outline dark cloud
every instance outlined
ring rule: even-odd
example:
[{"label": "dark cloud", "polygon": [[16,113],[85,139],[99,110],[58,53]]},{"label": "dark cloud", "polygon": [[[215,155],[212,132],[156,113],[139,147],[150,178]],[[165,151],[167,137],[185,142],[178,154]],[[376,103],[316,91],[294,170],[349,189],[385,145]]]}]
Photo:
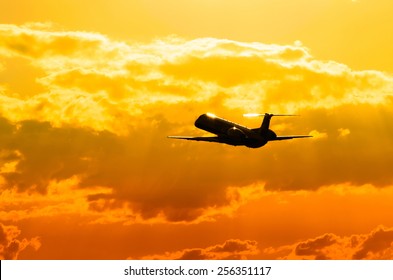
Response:
[{"label": "dark cloud", "polygon": [[227,240],[224,244],[215,246],[209,251],[214,252],[227,252],[234,253],[248,251],[254,251],[257,246],[257,242],[255,241],[248,240],[242,241],[233,239],[231,240]]},{"label": "dark cloud", "polygon": [[185,249],[181,251],[173,252],[168,252],[162,255],[154,255],[143,257],[143,259],[169,259],[192,260],[201,260],[224,259],[228,260],[241,259],[245,259],[258,253],[258,247],[256,241],[246,240],[230,239],[221,244],[216,245],[205,248],[201,248]]},{"label": "dark cloud", "polygon": [[27,248],[25,247],[31,246],[36,249],[39,249],[40,243],[38,239],[34,238],[30,240],[25,239],[25,238],[21,240],[16,238],[22,233],[17,227],[13,226],[8,226],[0,223],[0,259],[4,259],[9,260],[17,259],[20,252]]},{"label": "dark cloud", "polygon": [[[390,155],[392,151],[393,137],[393,111],[388,107],[363,104],[342,106],[329,110],[315,110],[303,112],[304,121],[294,122],[294,130],[298,131],[305,127],[311,128],[326,133],[328,137],[321,139],[316,139],[312,141],[298,143],[294,149],[289,149],[285,158],[297,157],[298,168],[292,160],[290,165],[281,167],[285,174],[290,174],[291,181],[286,186],[296,188],[300,186],[314,189],[320,186],[346,182],[350,182],[355,185],[360,185],[369,183],[378,186],[386,186],[392,184],[393,180],[389,168],[393,163],[393,159]],[[274,181],[283,186],[283,182],[279,183],[277,179],[272,176],[268,186],[274,188]],[[347,129],[349,133],[346,137],[341,137],[339,132],[341,128]],[[300,169],[309,170],[302,179],[299,175]],[[288,147],[281,146],[280,150]],[[307,150],[307,153],[301,152]]]},{"label": "dark cloud", "polygon": [[317,238],[313,240],[309,240],[305,242],[300,243],[296,246],[295,251],[296,255],[300,256],[309,255],[315,255],[317,260],[318,259],[327,259],[328,257],[323,254],[322,251],[324,248],[336,243],[336,236],[335,236],[331,234],[327,234],[325,235]]},{"label": "dark cloud", "polygon": [[113,144],[114,139],[111,135],[104,132],[97,134],[89,130],[80,129],[68,127],[60,128],[56,128],[47,122],[27,121],[22,122],[12,128],[11,124],[3,119],[2,121],[3,125],[6,129],[2,131],[1,146],[3,150],[11,153],[16,151],[19,156],[15,172],[9,172],[3,175],[6,179],[8,187],[16,186],[21,192],[32,188],[44,194],[50,180],[59,180],[66,179],[74,175],[78,175],[87,171],[89,163],[89,159],[92,154],[106,153],[110,149],[112,154],[118,153],[119,145],[110,146],[105,144],[109,143]]},{"label": "dark cloud", "polygon": [[[14,125],[2,118],[1,122],[2,132],[0,142],[2,149],[2,161],[7,162],[11,160],[17,161],[14,171],[6,172],[2,174],[5,179],[5,187],[10,188],[15,187],[20,191],[37,191],[45,195],[49,183],[53,180],[64,180],[76,175],[81,177],[80,187],[105,186],[112,188],[114,193],[105,195],[88,197],[92,209],[107,210],[120,207],[126,202],[131,203],[131,207],[145,218],[152,218],[163,212],[170,221],[190,221],[199,217],[203,208],[212,205],[223,205],[230,202],[225,198],[225,182],[219,183],[221,176],[217,176],[217,171],[227,173],[223,168],[212,170],[205,166],[204,160],[197,159],[194,155],[190,160],[184,153],[180,153],[171,148],[172,143],[166,137],[169,124],[162,118],[156,127],[139,127],[143,133],[137,133],[124,137],[118,136],[108,132],[98,132],[88,129],[69,127],[53,127],[50,123],[33,121],[24,121]],[[97,208],[97,201],[104,201],[104,204]],[[189,146],[180,149],[190,150]],[[201,170],[205,170],[202,177]],[[117,202],[110,202],[114,198]],[[156,135],[161,135],[157,140]]]},{"label": "dark cloud", "polygon": [[177,259],[182,260],[204,260],[209,259],[208,255],[204,254],[204,253],[202,249],[192,249],[190,250],[185,250],[182,255]]},{"label": "dark cloud", "polygon": [[382,259],[387,258],[391,259],[393,256],[392,254],[393,250],[393,229],[387,229],[380,227],[372,232],[367,238],[361,245],[359,250],[353,255],[353,259]]},{"label": "dark cloud", "polygon": [[[124,202],[146,219],[163,214],[168,220],[176,222],[197,220],[208,207],[218,207],[229,205],[232,200],[226,196],[228,186],[246,186],[256,182],[266,182],[266,190],[315,190],[322,186],[350,182],[355,185],[371,184],[377,187],[387,186],[393,182],[393,176],[389,169],[393,164],[393,158],[389,156],[393,145],[392,125],[393,119],[389,109],[365,104],[344,106],[331,110],[307,110],[302,117],[285,121],[292,129],[278,134],[293,134],[314,129],[328,134],[327,138],[294,140],[286,142],[272,143],[258,150],[207,143],[185,142],[167,139],[166,135],[174,134],[178,124],[169,122],[162,114],[131,120],[129,135],[121,136],[105,131],[98,132],[87,128],[55,127],[46,122],[26,121],[13,124],[3,119],[0,125],[2,132],[0,139],[2,162],[17,161],[15,171],[2,174],[8,187],[16,186],[20,191],[34,190],[45,193],[50,180],[64,180],[76,175],[80,177],[80,187],[105,186],[113,189],[112,194],[88,197],[92,209],[103,211],[123,207]],[[349,129],[350,133],[344,137],[340,136],[339,128]],[[272,120],[272,128],[285,122],[277,118]],[[201,132],[195,131],[181,131],[178,133],[197,134]],[[356,114],[356,108],[362,111],[364,115]]]},{"label": "dark cloud", "polygon": [[353,259],[357,260],[366,259],[392,259],[393,255],[393,229],[380,226],[368,233],[364,234],[354,234],[350,236],[339,236],[331,233],[327,233],[320,236],[299,242],[295,244],[278,248],[269,248],[263,251],[267,256],[286,259],[333,259],[337,260],[346,259]]}]

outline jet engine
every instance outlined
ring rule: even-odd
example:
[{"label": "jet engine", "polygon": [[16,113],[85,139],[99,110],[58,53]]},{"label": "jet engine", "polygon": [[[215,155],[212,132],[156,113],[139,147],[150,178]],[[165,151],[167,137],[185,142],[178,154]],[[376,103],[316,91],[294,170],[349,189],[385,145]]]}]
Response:
[{"label": "jet engine", "polygon": [[235,127],[232,127],[227,130],[227,135],[232,137],[239,138],[246,138],[246,137],[245,133],[241,130]]},{"label": "jet engine", "polygon": [[277,138],[277,136],[275,132],[269,129],[268,130],[263,132],[263,133],[260,135],[264,138],[268,140],[268,141],[273,140]]}]

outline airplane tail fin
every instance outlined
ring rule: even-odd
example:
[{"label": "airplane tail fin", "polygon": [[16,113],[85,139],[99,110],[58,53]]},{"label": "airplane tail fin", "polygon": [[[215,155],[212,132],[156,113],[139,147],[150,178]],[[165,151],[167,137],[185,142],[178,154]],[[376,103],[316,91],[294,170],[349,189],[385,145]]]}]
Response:
[{"label": "airplane tail fin", "polygon": [[245,114],[242,116],[249,117],[253,117],[264,116],[261,126],[258,129],[259,133],[262,134],[268,131],[269,130],[270,122],[271,118],[274,116],[297,116],[299,115],[287,114],[270,114],[268,113],[262,114],[248,113],[250,114]]}]

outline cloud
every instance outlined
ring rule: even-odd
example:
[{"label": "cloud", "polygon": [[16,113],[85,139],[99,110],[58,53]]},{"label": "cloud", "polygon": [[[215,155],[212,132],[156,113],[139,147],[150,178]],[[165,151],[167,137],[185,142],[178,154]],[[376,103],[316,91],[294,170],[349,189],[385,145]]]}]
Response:
[{"label": "cloud", "polygon": [[[88,210],[104,213],[99,222],[121,221],[125,223],[147,220],[152,222],[158,217],[158,221],[185,222],[211,220],[220,215],[229,215],[249,200],[255,199],[263,195],[263,189],[258,185],[246,187],[229,187],[224,184],[215,185],[202,181],[187,182],[190,176],[199,177],[190,170],[184,174],[177,174],[172,165],[168,167],[166,159],[170,154],[163,155],[160,150],[164,141],[167,148],[164,152],[170,153],[170,142],[164,139],[151,146],[152,140],[143,136],[138,139],[118,136],[108,132],[95,132],[87,129],[68,127],[57,128],[47,123],[32,121],[26,121],[14,124],[2,119],[0,123],[2,134],[0,141],[2,149],[1,158],[3,164],[1,168],[3,183],[3,196],[9,195],[8,200],[16,200],[18,192],[32,193],[37,192],[48,199],[48,203],[70,203],[69,207],[59,207],[66,213],[71,210],[84,212],[89,215]],[[66,193],[71,192],[85,202],[90,206],[76,209]],[[53,188],[58,185],[67,185],[58,196],[53,197]],[[145,158],[145,154],[160,155],[158,159]],[[22,217],[24,215],[12,213],[11,217]],[[152,177],[148,177],[145,170],[147,166]],[[184,160],[183,155],[177,155],[178,161]],[[194,188],[201,188],[198,194],[194,193]],[[188,159],[187,166],[196,162]],[[176,177],[163,176],[167,172]],[[212,188],[203,188],[204,184],[208,184]],[[178,183],[172,182],[173,178],[178,178]],[[53,209],[53,213],[64,214]],[[36,203],[42,199],[36,198]],[[153,129],[146,127],[147,131]]]},{"label": "cloud", "polygon": [[30,246],[36,250],[38,250],[41,245],[38,237],[33,238],[29,240],[29,239],[24,238],[21,240],[16,238],[22,233],[16,226],[9,225],[5,225],[0,222],[0,259],[17,259],[20,252],[21,252]]},{"label": "cloud", "polygon": [[336,243],[335,236],[330,234],[326,234],[325,236],[319,237],[315,239],[300,243],[296,246],[295,251],[296,255],[299,256],[315,255],[316,260],[317,259],[325,259],[326,257],[319,251],[324,248],[333,244]]},{"label": "cloud", "polygon": [[313,137],[313,140],[323,139],[328,137],[327,133],[323,132],[320,132],[316,130],[312,130],[309,134],[310,135]]},{"label": "cloud", "polygon": [[340,128],[338,129],[339,135],[339,137],[343,138],[347,137],[350,133],[350,130],[345,128]]},{"label": "cloud", "polygon": [[[126,123],[129,117],[160,108],[166,115],[174,104],[191,107],[211,107],[214,103],[208,101],[222,95],[220,104],[221,111],[226,113],[251,108],[261,111],[292,111],[307,108],[331,108],[337,105],[364,102],[384,103],[387,98],[379,93],[391,90],[391,77],[378,71],[353,71],[345,65],[330,61],[324,62],[314,59],[307,48],[299,44],[283,46],[258,43],[246,43],[214,38],[202,38],[189,41],[171,37],[146,44],[133,44],[115,41],[101,34],[82,32],[60,31],[38,28],[33,25],[20,26],[10,25],[0,25],[0,49],[10,57],[24,57],[41,72],[36,81],[48,90],[28,100],[22,97],[27,95],[29,88],[20,94],[21,98],[14,99],[8,98],[7,102],[16,104],[3,110],[3,114],[13,120],[18,120],[31,118],[49,121],[58,124],[69,123],[117,132],[121,122],[123,131],[127,131]],[[114,115],[120,116],[115,121],[110,118]],[[362,96],[355,101],[353,95]],[[12,97],[11,91],[6,97]],[[60,119],[52,117],[60,115]],[[16,115],[17,108],[21,108]]]},{"label": "cloud", "polygon": [[379,227],[369,234],[361,245],[359,250],[353,255],[353,259],[393,259],[393,229],[387,229],[383,227]]},{"label": "cloud", "polygon": [[304,241],[299,242],[295,244],[281,247],[276,249],[272,248],[265,249],[264,253],[277,256],[281,254],[281,258],[288,259],[354,259],[358,260],[363,259],[392,259],[393,247],[393,229],[379,226],[367,234],[355,234],[348,236],[339,236],[334,234],[328,233],[318,237]]},{"label": "cloud", "polygon": [[0,208],[1,220],[5,222],[16,222],[39,218],[49,218],[67,216],[73,216],[82,215],[84,219],[91,221],[100,218],[100,212],[94,209],[88,210],[93,207],[89,204],[88,197],[104,195],[111,193],[111,189],[102,187],[95,187],[80,189],[76,188],[80,180],[76,176],[68,179],[58,181],[54,180],[50,181],[47,187],[45,195],[33,191],[23,192],[19,191],[16,187],[9,189],[1,189],[0,197],[3,202]]},{"label": "cloud", "polygon": [[333,259],[337,260],[344,259],[391,259],[393,251],[393,229],[379,226],[366,234],[355,234],[344,236],[340,236],[332,233],[328,233],[289,245],[274,247],[262,248],[256,241],[248,240],[231,239],[226,241],[222,244],[212,246],[205,248],[198,248],[186,249],[173,252],[165,252],[164,254],[148,255],[141,259],[196,259],[198,260],[205,259],[272,259]]},{"label": "cloud", "polygon": [[[170,37],[147,43],[135,43],[116,41],[101,34],[75,31],[59,31],[50,26],[26,25],[0,25],[0,52],[9,62],[29,64],[29,82],[25,84],[26,77],[21,77],[17,91],[11,74],[3,81],[0,89],[1,171],[3,189],[26,193],[37,192],[44,196],[49,194],[51,184],[76,179],[74,189],[92,191],[80,194],[80,199],[87,203],[83,211],[102,213],[101,219],[92,219],[103,223],[135,221],[189,223],[214,220],[221,215],[230,216],[247,203],[264,195],[264,191],[315,190],[324,186],[349,182],[354,185],[371,184],[380,188],[391,185],[393,178],[389,168],[393,163],[391,156],[393,112],[391,104],[392,76],[376,71],[355,71],[340,63],[315,59],[306,47],[299,44],[283,46],[259,43],[247,43],[215,38],[201,38],[192,40]],[[165,136],[175,134],[196,135],[204,133],[193,128],[193,122],[201,113],[212,111],[218,115],[253,127],[260,126],[260,121],[252,123],[241,118],[241,114],[252,109],[254,112],[301,113],[302,118],[273,118],[272,129],[281,128],[280,134],[313,134],[315,138],[268,144],[261,151],[215,144],[185,142],[169,140]],[[13,72],[8,61],[3,66],[2,73]],[[95,187],[106,189],[104,193],[93,192]],[[33,84],[40,85],[33,90],[29,87]]]},{"label": "cloud", "polygon": [[142,259],[164,259],[193,260],[208,260],[215,259],[217,260],[224,259],[228,260],[233,259],[245,259],[258,253],[257,242],[250,240],[246,240],[230,239],[221,244],[216,245],[205,248],[201,248],[185,249],[180,251],[172,252],[167,252],[161,255],[151,255],[143,257]]},{"label": "cloud", "polygon": [[50,58],[63,57],[68,57],[72,62],[72,59],[85,57],[85,54],[90,52],[92,57],[99,52],[107,40],[105,36],[99,34],[79,32],[57,31],[52,31],[47,24],[44,29],[37,25],[31,25],[20,26],[8,24],[2,24],[0,28],[0,49],[2,54],[8,56],[12,56],[16,55],[37,60]]}]

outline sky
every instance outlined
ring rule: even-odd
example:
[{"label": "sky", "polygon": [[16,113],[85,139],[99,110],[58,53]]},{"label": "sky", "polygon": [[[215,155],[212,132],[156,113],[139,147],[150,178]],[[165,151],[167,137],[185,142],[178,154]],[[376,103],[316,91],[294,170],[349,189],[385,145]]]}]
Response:
[{"label": "sky", "polygon": [[[141,0],[58,0],[5,0],[0,7],[0,259],[393,259],[393,251],[393,74],[391,0],[281,0],[273,1],[173,0],[163,1]],[[206,111],[250,127],[258,127],[262,119],[242,117],[244,113],[300,114],[300,118],[272,118],[271,127],[278,135],[299,134],[312,135],[312,138],[269,143],[260,149],[168,139],[167,135],[206,135],[193,126],[195,119]]]}]

